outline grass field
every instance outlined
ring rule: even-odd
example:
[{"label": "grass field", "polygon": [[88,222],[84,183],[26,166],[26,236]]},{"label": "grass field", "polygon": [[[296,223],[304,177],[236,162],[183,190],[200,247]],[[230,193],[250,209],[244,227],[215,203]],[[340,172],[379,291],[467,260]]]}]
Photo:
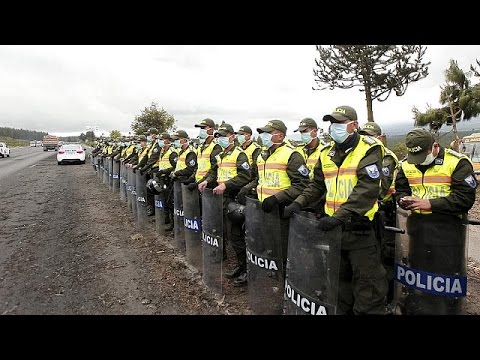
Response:
[{"label": "grass field", "polygon": [[26,140],[15,139],[8,137],[0,136],[0,142],[2,142],[6,143],[8,147],[12,148],[16,147],[29,146],[30,141]]}]

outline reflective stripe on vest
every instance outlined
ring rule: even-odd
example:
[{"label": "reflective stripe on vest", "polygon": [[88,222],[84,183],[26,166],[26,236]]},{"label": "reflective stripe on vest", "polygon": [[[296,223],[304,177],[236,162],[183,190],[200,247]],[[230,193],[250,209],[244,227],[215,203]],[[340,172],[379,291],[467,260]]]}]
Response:
[{"label": "reflective stripe on vest", "polygon": [[231,154],[227,154],[222,159],[219,154],[216,156],[218,167],[217,178],[217,182],[220,184],[232,179],[237,176],[237,167],[236,165],[238,157],[244,150],[235,147]]},{"label": "reflective stripe on vest", "polygon": [[398,170],[399,165],[399,161],[397,157],[394,152],[390,150],[386,147],[384,147],[385,151],[385,156],[383,157],[390,156],[395,160],[395,168],[392,182],[388,190],[386,195],[384,196],[383,201],[393,201],[393,195],[395,192],[395,180]]},{"label": "reflective stripe on vest", "polygon": [[195,150],[192,146],[188,146],[188,148],[179,155],[178,158],[174,172],[185,169],[187,167],[186,163],[186,159],[187,155],[191,152],[195,152]]},{"label": "reflective stripe on vest", "polygon": [[318,161],[322,147],[320,141],[316,149],[309,155],[308,156],[305,150],[305,146],[298,146],[296,149],[304,158],[306,162],[307,168],[308,168],[310,173],[309,174],[310,179],[313,179],[314,172],[313,170],[315,166]]},{"label": "reflective stripe on vest", "polygon": [[[382,146],[379,142],[369,144],[363,141],[363,135],[360,135],[360,139],[356,147],[347,155],[339,169],[328,155],[333,145],[333,144],[322,149],[320,156],[327,190],[325,206],[325,213],[332,216],[347,200],[358,181],[357,170],[359,163],[369,149],[375,146]],[[375,198],[375,202],[371,209],[364,214],[372,221],[374,216],[378,209],[378,202]]]},{"label": "reflective stripe on vest", "polygon": [[245,149],[242,149],[243,151],[247,156],[248,161],[250,166],[254,165],[253,164],[253,152],[260,147],[257,143],[253,142]]},{"label": "reflective stripe on vest", "polygon": [[136,146],[136,145],[133,144],[129,146],[126,150],[125,155],[128,156],[132,154]]},{"label": "reflective stripe on vest", "polygon": [[[408,180],[412,193],[412,195],[423,199],[433,199],[441,197],[445,197],[449,195],[451,191],[451,175],[462,158],[468,159],[465,155],[460,158],[451,154],[449,149],[445,149],[443,164],[433,165],[426,170],[424,174],[416,168],[416,166],[405,161],[404,160],[401,164],[403,171]],[[417,210],[413,210],[413,212],[425,214],[431,213],[431,211]]]},{"label": "reflective stripe on vest", "polygon": [[171,154],[173,149],[171,145],[166,152],[163,155],[161,154],[158,161],[157,162],[154,166],[155,167],[159,166],[158,167],[159,170],[163,170],[172,167],[169,158]]},{"label": "reflective stripe on vest", "polygon": [[198,165],[195,176],[195,180],[198,182],[200,180],[207,174],[211,167],[210,156],[216,143],[213,139],[208,146],[202,150],[201,151],[201,147],[197,148],[197,163]]},{"label": "reflective stripe on vest", "polygon": [[291,186],[291,182],[286,171],[289,158],[295,150],[291,147],[287,145],[283,145],[278,148],[268,157],[266,161],[263,158],[260,153],[257,158],[258,176],[259,176],[257,188],[258,201],[263,202],[264,199],[290,187]]},{"label": "reflective stripe on vest", "polygon": [[138,158],[138,163],[140,163],[142,159],[146,156],[149,150],[148,147],[146,147],[142,149]]}]

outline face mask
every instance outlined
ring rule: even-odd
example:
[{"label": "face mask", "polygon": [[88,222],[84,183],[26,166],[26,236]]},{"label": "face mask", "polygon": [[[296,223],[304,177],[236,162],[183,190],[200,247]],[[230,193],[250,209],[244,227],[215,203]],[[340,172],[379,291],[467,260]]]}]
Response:
[{"label": "face mask", "polygon": [[425,161],[419,164],[420,165],[430,165],[435,159],[435,155],[434,157],[433,153],[429,153],[431,154],[428,154],[425,160],[423,160]]},{"label": "face mask", "polygon": [[307,145],[311,142],[314,138],[311,137],[311,133],[313,130],[312,131],[305,133],[301,133],[301,139],[304,144]]},{"label": "face mask", "polygon": [[202,128],[201,127],[199,134],[199,139],[206,139],[208,135],[207,132],[207,130]]},{"label": "face mask", "polygon": [[141,146],[141,145],[142,144],[137,144],[136,147],[139,151],[142,147]]},{"label": "face mask", "polygon": [[164,140],[158,140],[158,144],[162,149],[165,145],[165,144]]},{"label": "face mask", "polygon": [[180,148],[181,146],[180,140],[178,139],[179,140],[175,140],[173,144],[175,148]]},{"label": "face mask", "polygon": [[246,141],[245,135],[238,135],[237,137],[237,141],[238,141],[240,145],[243,145]]},{"label": "face mask", "polygon": [[199,144],[202,145],[204,144],[206,139],[205,138],[201,139],[203,138],[199,138]]},{"label": "face mask", "polygon": [[147,142],[149,142],[149,144],[152,140],[152,136],[147,136]]},{"label": "face mask", "polygon": [[224,149],[228,147],[230,143],[229,141],[229,137],[219,137],[217,142],[218,142],[219,145]]},{"label": "face mask", "polygon": [[260,136],[263,146],[269,148],[273,145],[272,138],[272,134],[266,132],[262,132],[262,133],[258,135]]},{"label": "face mask", "polygon": [[345,124],[336,123],[332,123],[330,126],[330,135],[335,142],[339,143],[343,143],[348,137],[351,134],[347,132],[347,127],[349,123]]}]

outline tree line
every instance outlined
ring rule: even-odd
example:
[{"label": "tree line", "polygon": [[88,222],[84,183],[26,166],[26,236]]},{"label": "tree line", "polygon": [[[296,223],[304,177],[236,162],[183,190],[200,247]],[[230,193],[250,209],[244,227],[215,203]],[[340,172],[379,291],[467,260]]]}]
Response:
[{"label": "tree line", "polygon": [[44,136],[48,134],[47,132],[35,131],[34,130],[18,129],[6,127],[0,127],[0,136],[2,136],[9,137],[14,139],[31,140],[42,140]]}]

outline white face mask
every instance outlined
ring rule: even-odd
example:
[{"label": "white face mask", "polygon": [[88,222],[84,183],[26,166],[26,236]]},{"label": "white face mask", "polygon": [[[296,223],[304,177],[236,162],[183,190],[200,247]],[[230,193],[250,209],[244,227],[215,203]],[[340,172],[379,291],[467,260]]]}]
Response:
[{"label": "white face mask", "polygon": [[432,153],[428,154],[425,160],[421,163],[418,165],[429,165],[435,160],[435,156],[433,155],[433,151]]}]

